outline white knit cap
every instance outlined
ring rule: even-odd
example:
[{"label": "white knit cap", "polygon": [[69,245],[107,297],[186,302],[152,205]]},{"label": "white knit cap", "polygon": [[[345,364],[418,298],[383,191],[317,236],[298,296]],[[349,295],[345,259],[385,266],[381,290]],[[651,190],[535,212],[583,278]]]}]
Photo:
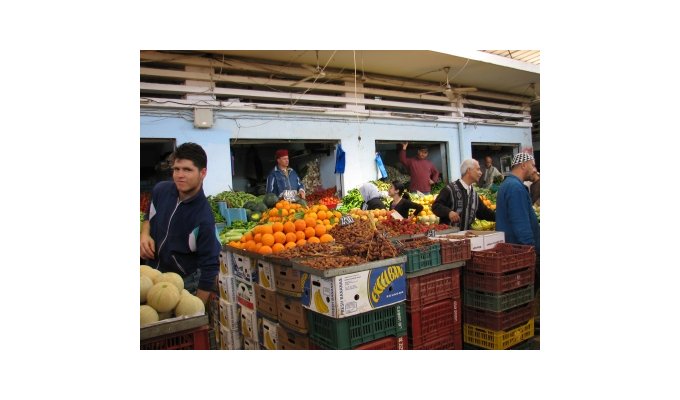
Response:
[{"label": "white knit cap", "polygon": [[511,167],[514,167],[516,165],[523,163],[527,161],[534,160],[533,156],[529,154],[521,152],[521,153],[516,154],[513,158],[512,162]]}]

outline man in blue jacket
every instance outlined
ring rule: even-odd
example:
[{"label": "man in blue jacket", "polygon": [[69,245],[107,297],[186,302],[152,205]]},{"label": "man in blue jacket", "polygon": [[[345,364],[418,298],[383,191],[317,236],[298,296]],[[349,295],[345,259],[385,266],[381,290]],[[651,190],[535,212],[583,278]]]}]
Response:
[{"label": "man in blue jacket", "polygon": [[211,208],[202,189],[202,183],[207,173],[207,156],[202,147],[194,143],[184,143],[178,147],[174,153],[172,170],[173,182],[167,181],[158,183],[153,189],[151,202],[143,224],[140,240],[140,257],[147,260],[147,264],[163,272],[174,272],[183,277],[185,289],[207,303],[211,291],[216,291],[217,277],[219,270],[219,259],[220,245],[215,234],[215,223]]},{"label": "man in blue jacket", "polygon": [[275,152],[275,157],[277,164],[268,176],[266,184],[266,193],[274,193],[275,195],[280,197],[284,191],[291,191],[295,192],[303,199],[305,199],[305,190],[301,180],[295,171],[291,168],[289,168],[289,157],[288,150],[284,149],[280,149]]}]

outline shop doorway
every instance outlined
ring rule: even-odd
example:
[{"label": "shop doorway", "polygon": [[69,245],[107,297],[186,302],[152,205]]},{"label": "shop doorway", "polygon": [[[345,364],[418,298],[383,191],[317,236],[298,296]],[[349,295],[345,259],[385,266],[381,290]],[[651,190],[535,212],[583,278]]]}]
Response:
[{"label": "shop doorway", "polygon": [[143,138],[140,141],[140,192],[150,192],[156,183],[166,180],[172,180],[172,166],[167,163],[168,156],[174,152],[176,145],[176,139],[172,138],[147,139]]},{"label": "shop doorway", "polygon": [[[399,160],[399,152],[402,147],[402,141],[376,141],[376,152],[379,152],[387,171],[389,181],[397,180],[403,183],[410,181],[409,171],[403,166]],[[448,147],[446,142],[421,141],[409,141],[406,153],[407,158],[413,158],[417,157],[417,149],[421,146],[426,146],[428,149],[428,159],[433,163],[440,173],[440,182],[449,182],[447,157],[448,151]]]},{"label": "shop doorway", "polygon": [[232,186],[231,190],[247,192],[256,195],[265,194],[267,177],[276,164],[274,153],[279,149],[286,149],[289,153],[289,167],[295,170],[303,181],[308,194],[317,189],[326,189],[335,186],[338,191],[342,191],[342,183],[341,176],[335,174],[335,152],[338,141],[268,140],[231,139],[230,143],[232,168]]},{"label": "shop doorway", "polygon": [[504,176],[510,175],[510,169],[512,157],[519,152],[520,144],[514,143],[472,143],[472,157],[479,162],[483,173],[486,171],[485,160],[485,156],[490,156],[495,167],[499,169]]}]

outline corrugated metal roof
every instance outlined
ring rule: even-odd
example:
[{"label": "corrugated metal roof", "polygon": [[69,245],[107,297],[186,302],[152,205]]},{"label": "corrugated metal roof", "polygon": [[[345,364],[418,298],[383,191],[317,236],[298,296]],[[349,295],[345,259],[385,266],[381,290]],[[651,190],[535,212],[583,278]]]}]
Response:
[{"label": "corrugated metal roof", "polygon": [[521,61],[538,65],[540,65],[540,50],[481,50],[481,51]]}]

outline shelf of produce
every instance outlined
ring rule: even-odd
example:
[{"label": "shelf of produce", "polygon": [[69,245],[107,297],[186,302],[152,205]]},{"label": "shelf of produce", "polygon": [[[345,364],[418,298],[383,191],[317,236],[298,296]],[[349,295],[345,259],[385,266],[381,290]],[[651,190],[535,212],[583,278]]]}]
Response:
[{"label": "shelf of produce", "polygon": [[157,322],[147,326],[140,328],[140,340],[145,340],[155,338],[161,336],[194,329],[209,324],[209,318],[207,314],[191,317],[179,317]]},{"label": "shelf of produce", "polygon": [[[425,237],[427,235],[424,233],[416,233],[418,234],[408,235],[402,235],[394,237],[388,237],[388,239],[392,241],[412,239],[421,237]],[[456,227],[451,227],[453,228],[437,231],[435,231],[436,236],[445,235],[455,233],[459,233],[460,229]]]},{"label": "shelf of produce", "polygon": [[323,270],[316,269],[299,263],[298,259],[292,259],[292,265],[293,268],[310,274],[326,278],[349,274],[372,269],[400,264],[404,264],[407,260],[406,255],[393,258],[385,259],[357,265],[331,269]]},{"label": "shelf of produce", "polygon": [[460,261],[447,264],[442,264],[438,266],[434,267],[427,268],[413,273],[407,273],[406,275],[407,279],[413,278],[433,273],[448,270],[450,269],[463,267],[465,265],[465,261]]}]

